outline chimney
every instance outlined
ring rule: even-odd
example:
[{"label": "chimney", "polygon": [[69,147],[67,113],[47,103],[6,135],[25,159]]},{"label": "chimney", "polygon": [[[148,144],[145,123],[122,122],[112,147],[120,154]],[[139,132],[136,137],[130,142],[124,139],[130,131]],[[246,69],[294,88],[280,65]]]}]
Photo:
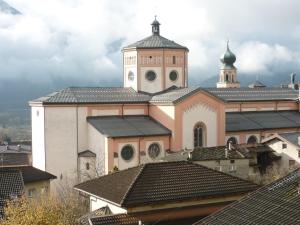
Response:
[{"label": "chimney", "polygon": [[[227,160],[228,156],[228,149],[229,148],[225,147],[225,157]],[[230,144],[229,145],[230,147]]]},{"label": "chimney", "polygon": [[20,151],[21,149],[21,145],[19,143],[17,146],[17,151]]}]

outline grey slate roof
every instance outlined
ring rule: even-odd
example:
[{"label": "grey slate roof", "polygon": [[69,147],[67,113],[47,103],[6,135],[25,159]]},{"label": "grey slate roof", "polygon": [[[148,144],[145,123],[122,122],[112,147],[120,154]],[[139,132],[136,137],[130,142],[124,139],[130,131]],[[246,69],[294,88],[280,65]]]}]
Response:
[{"label": "grey slate roof", "polygon": [[164,91],[153,94],[150,94],[142,92],[136,92],[133,88],[93,87],[71,87],[31,101],[31,103],[43,103],[44,105],[59,104],[74,104],[121,103],[176,103],[181,101],[199,91],[204,91],[221,100],[226,102],[253,101],[270,101],[277,100],[296,101],[298,98],[298,91],[291,88],[216,88],[208,88],[194,87],[184,88],[172,87]]},{"label": "grey slate roof", "polygon": [[45,171],[40,170],[32,166],[16,166],[12,167],[6,167],[7,170],[20,171],[22,174],[22,176],[24,184],[30,183],[33,182],[48,180],[52,179],[56,179],[57,177]]},{"label": "grey slate roof", "polygon": [[115,137],[146,136],[167,135],[171,135],[171,131],[150,117],[146,116],[100,116],[98,117],[88,117],[87,120],[89,124],[90,124],[97,130],[102,134],[108,137]]},{"label": "grey slate roof", "polygon": [[0,168],[0,219],[3,217],[4,213],[3,207],[4,207],[6,201],[12,198],[21,196],[23,192],[24,186],[22,175],[20,171],[18,170],[13,170],[5,168]]},{"label": "grey slate roof", "polygon": [[207,91],[225,101],[231,102],[240,101],[261,101],[284,100],[297,100],[298,98],[298,90],[293,89],[289,88],[283,88],[267,87],[265,88],[257,88],[259,89],[251,88],[205,88]]},{"label": "grey slate roof", "polygon": [[230,224],[239,225],[270,225],[268,224],[277,225],[287,225],[300,224],[300,210],[299,206],[300,198],[299,190],[300,176],[300,170],[298,169],[287,176],[259,189],[237,201],[227,206],[219,211],[208,216],[195,224],[196,225],[232,225]]},{"label": "grey slate roof", "polygon": [[293,133],[280,133],[279,136],[281,136],[288,141],[293,144],[300,147],[299,142],[300,132],[295,132]]},{"label": "grey slate roof", "polygon": [[137,93],[134,89],[130,88],[104,87],[69,87],[71,88],[64,89],[58,92],[50,94],[49,96],[44,97],[31,101],[32,103],[37,102],[41,102],[46,105],[49,104],[85,104],[90,103],[88,104],[103,103],[144,103],[150,100],[151,96],[144,93]]},{"label": "grey slate roof", "polygon": [[248,181],[222,173],[194,163],[181,161],[183,162],[173,162],[151,163],[117,172],[76,185],[75,189],[94,195],[112,202],[126,208],[130,207],[155,204],[168,203],[172,202],[215,197],[220,196],[228,196],[246,193],[255,189],[259,186]]},{"label": "grey slate roof", "polygon": [[248,86],[250,88],[264,88],[267,86],[265,85],[264,84],[257,80],[256,81]]},{"label": "grey slate roof", "polygon": [[129,49],[133,49],[131,48],[138,49],[157,48],[161,48],[180,49],[184,49],[188,50],[187,47],[180,45],[170,40],[159,35],[155,35],[155,34],[141,40],[127,46],[123,48],[124,50]]},{"label": "grey slate roof", "polygon": [[251,112],[226,112],[226,132],[242,131],[255,130],[276,129],[283,128],[291,128],[300,127],[300,112],[296,111],[255,111]]},{"label": "grey slate roof", "polygon": [[30,154],[28,153],[24,153],[6,152],[0,152],[0,166],[7,166],[28,165],[30,164]]},{"label": "grey slate roof", "polygon": [[[139,218],[132,215],[126,214],[116,214],[114,215],[105,216],[95,217],[90,219],[92,225],[138,225],[140,220],[139,219]],[[144,222],[143,224],[145,224]],[[89,225],[88,223],[87,225]]]}]

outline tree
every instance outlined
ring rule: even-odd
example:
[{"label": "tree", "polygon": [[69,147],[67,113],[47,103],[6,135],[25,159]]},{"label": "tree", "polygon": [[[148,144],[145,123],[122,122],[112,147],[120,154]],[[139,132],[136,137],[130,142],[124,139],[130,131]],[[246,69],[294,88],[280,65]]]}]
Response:
[{"label": "tree", "polygon": [[66,199],[63,202],[57,199],[52,197],[48,197],[37,199],[27,199],[24,197],[19,199],[18,199],[7,202],[7,206],[5,208],[5,219],[2,221],[0,221],[0,225],[65,225],[79,225],[78,218],[86,213],[86,209],[81,202],[76,199]]}]

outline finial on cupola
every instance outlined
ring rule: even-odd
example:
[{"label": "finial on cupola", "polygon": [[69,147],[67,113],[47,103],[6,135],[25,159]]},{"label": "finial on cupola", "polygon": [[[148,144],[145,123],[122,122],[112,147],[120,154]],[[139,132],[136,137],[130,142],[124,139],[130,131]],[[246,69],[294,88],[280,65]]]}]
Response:
[{"label": "finial on cupola", "polygon": [[160,31],[159,28],[160,24],[157,20],[156,18],[158,17],[155,15],[155,19],[152,23],[151,26],[152,24],[152,31],[153,35],[160,35]]}]

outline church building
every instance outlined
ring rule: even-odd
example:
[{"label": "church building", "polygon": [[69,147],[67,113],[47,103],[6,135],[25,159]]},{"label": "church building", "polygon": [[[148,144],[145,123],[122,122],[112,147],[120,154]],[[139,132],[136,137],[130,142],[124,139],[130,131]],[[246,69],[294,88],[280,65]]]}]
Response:
[{"label": "church building", "polygon": [[224,145],[230,140],[233,144],[242,143],[259,143],[263,138],[275,133],[294,132],[300,131],[299,97],[298,90],[291,88],[280,88],[260,86],[240,87],[237,70],[234,64],[237,58],[231,51],[228,44],[225,52],[221,57],[221,65],[219,79],[215,88],[194,87],[188,86],[188,48],[160,35],[160,23],[155,19],[152,24],[152,34],[148,37],[123,48],[123,75],[124,87],[70,87],[29,102],[32,113],[32,138],[33,166],[51,173],[57,176],[59,181],[68,178],[77,178],[81,181],[89,177],[102,174],[106,174],[117,168],[121,170],[144,163],[159,161],[169,151],[175,152],[187,148],[219,146]]}]

